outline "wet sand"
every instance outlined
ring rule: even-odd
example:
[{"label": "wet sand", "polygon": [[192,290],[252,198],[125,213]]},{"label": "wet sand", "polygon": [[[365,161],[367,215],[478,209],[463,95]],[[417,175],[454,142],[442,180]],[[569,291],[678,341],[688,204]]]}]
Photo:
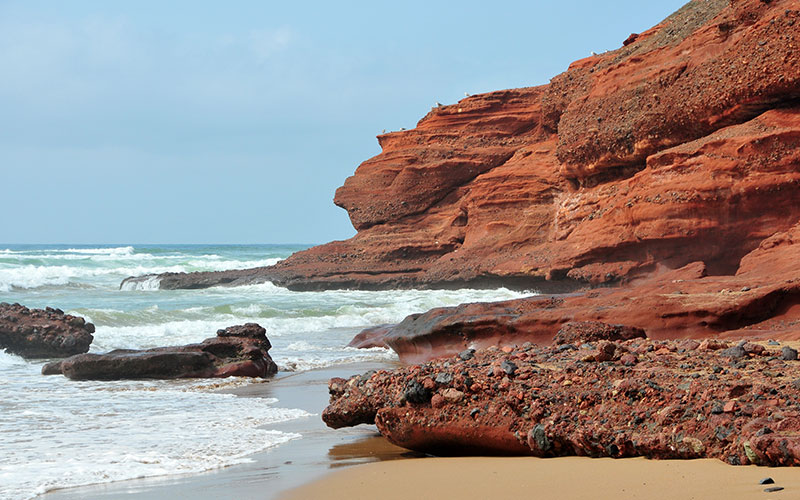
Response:
[{"label": "wet sand", "polygon": [[282,373],[273,380],[251,384],[231,391],[243,397],[261,398],[267,397],[279,399],[275,406],[304,409],[313,415],[303,419],[267,426],[270,429],[300,433],[303,437],[252,456],[253,462],[197,474],[163,476],[57,490],[39,497],[45,500],[108,500],[120,498],[149,500],[204,499],[270,499],[285,491],[323,476],[332,469],[369,462],[419,456],[392,445],[378,435],[374,426],[362,426],[334,431],[326,427],[319,416],[328,402],[327,383],[331,377],[346,377],[371,370],[393,367],[384,363],[360,363],[298,373]]},{"label": "wet sand", "polygon": [[[800,470],[789,468],[767,468],[752,466],[731,466],[716,460],[692,460],[600,459],[574,457],[543,459],[523,457],[507,458],[461,457],[457,458],[425,458],[369,464],[337,471],[321,479],[293,490],[282,496],[282,500],[333,499],[436,499],[449,498],[472,499],[523,498],[577,500],[651,500],[655,499],[696,500],[781,499],[800,498]],[[764,492],[766,487],[783,486],[784,490],[772,493]],[[766,477],[772,477],[776,484],[760,485],[759,481]]]}]

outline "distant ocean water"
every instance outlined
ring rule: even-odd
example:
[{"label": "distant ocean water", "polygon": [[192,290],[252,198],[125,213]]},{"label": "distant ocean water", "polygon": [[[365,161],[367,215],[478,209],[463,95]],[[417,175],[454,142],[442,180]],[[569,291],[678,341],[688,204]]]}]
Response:
[{"label": "distant ocean water", "polygon": [[[525,294],[508,290],[434,290],[293,292],[268,283],[234,288],[217,287],[203,290],[119,290],[119,284],[127,276],[151,273],[239,269],[273,264],[305,246],[291,245],[0,245],[0,302],[18,302],[29,307],[58,307],[68,313],[82,316],[97,325],[91,352],[192,343],[214,336],[218,328],[249,322],[263,325],[273,346],[271,354],[281,370],[304,370],[351,362],[394,359],[394,353],[383,349],[356,350],[344,346],[364,327],[401,321],[408,314],[466,302],[519,298]],[[248,456],[292,439],[303,439],[299,433],[271,431],[268,424],[316,417],[298,409],[282,407],[280,401],[247,399],[216,392],[220,387],[253,383],[247,379],[158,381],[74,382],[60,376],[40,376],[42,361],[29,361],[0,351],[0,499],[26,499],[57,488],[177,473],[193,473],[248,461]]]}]

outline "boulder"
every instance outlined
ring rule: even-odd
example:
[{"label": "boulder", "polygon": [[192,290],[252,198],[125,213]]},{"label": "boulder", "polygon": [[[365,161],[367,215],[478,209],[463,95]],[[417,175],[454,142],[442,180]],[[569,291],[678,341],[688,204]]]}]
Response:
[{"label": "boulder", "polygon": [[42,309],[30,309],[19,304],[0,303],[0,349],[27,358],[59,358],[87,352],[92,341],[95,328],[92,323],[88,323],[81,317],[65,314],[62,310],[49,307]]},{"label": "boulder", "polygon": [[254,322],[219,330],[216,337],[207,339],[201,343],[182,346],[164,347],[142,350],[116,350],[103,354],[80,354],[55,363],[46,364],[41,372],[46,375],[61,373],[72,380],[106,380],[151,378],[158,379],[189,378],[213,378],[234,376],[257,377],[267,377],[277,373],[277,366],[268,354],[271,345],[265,334],[265,329]]}]

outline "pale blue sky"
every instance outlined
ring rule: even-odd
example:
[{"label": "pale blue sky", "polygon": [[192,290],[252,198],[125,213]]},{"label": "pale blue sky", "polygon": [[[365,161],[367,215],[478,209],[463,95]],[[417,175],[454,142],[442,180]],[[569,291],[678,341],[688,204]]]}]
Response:
[{"label": "pale blue sky", "polygon": [[629,33],[648,29],[681,6],[683,1],[554,2],[514,1],[295,2],[105,1],[0,1],[0,183],[3,187],[0,243],[316,243],[354,235],[345,211],[331,204],[334,192],[362,161],[380,152],[375,136],[383,129],[411,128],[436,102],[453,103],[468,93],[542,84],[588,53],[618,48]]}]

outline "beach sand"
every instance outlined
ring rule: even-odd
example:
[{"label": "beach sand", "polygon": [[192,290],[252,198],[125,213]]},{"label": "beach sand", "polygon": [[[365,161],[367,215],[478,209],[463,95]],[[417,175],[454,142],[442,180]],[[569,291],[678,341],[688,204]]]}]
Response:
[{"label": "beach sand", "polygon": [[[800,498],[800,470],[789,468],[767,468],[752,466],[731,466],[716,460],[649,460],[641,458],[627,459],[596,459],[575,457],[543,459],[524,457],[503,458],[493,457],[461,457],[457,458],[424,458],[362,465],[335,472],[321,479],[293,490],[282,496],[282,500],[333,499],[443,499],[448,498],[471,499],[533,498],[538,499],[600,500],[665,499],[687,500],[790,499]],[[784,490],[772,493],[763,492],[767,487],[782,486]],[[766,477],[772,477],[776,484],[760,485],[759,481]]]}]

